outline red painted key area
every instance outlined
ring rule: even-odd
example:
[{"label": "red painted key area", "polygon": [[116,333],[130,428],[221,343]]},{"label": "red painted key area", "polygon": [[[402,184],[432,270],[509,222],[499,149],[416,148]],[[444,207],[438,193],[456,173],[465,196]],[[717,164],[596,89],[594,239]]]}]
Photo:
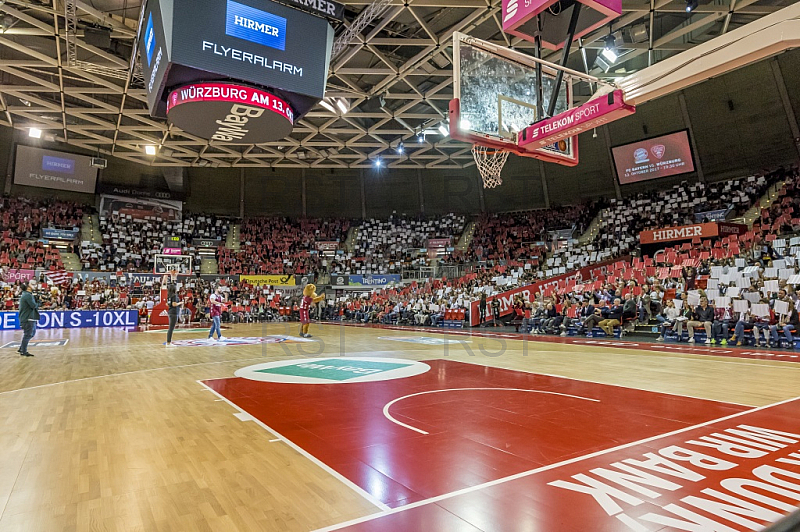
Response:
[{"label": "red painted key area", "polygon": [[[305,450],[389,506],[398,507],[581,456],[726,416],[747,409],[736,405],[443,360],[426,361],[432,370],[416,376],[397,380],[346,384],[288,384],[259,382],[238,378],[205,381],[206,385]],[[476,530],[448,524],[454,517],[443,513],[442,507],[427,507],[402,518],[432,523],[426,527],[402,526],[392,530]],[[514,501],[498,499],[485,512],[513,515]],[[392,422],[384,413],[386,405],[393,402],[386,412],[399,423]],[[499,526],[493,530],[511,530]]]}]

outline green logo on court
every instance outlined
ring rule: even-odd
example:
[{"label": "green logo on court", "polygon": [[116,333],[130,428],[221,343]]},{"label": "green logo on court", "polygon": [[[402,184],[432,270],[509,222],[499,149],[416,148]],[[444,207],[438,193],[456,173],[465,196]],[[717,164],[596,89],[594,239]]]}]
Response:
[{"label": "green logo on court", "polygon": [[414,364],[393,363],[362,360],[347,359],[349,360],[329,359],[316,360],[312,362],[307,361],[297,364],[266,368],[254,371],[258,373],[275,374],[314,378],[335,381],[344,381],[355,378],[387,372],[395,369],[408,367]]}]

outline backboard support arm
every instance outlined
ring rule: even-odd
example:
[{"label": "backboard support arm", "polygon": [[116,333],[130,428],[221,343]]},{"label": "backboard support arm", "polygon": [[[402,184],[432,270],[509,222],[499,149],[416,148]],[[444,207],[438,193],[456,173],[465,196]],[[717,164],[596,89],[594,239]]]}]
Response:
[{"label": "backboard support arm", "polygon": [[[574,4],[568,29],[568,35],[563,50],[562,60],[559,66],[566,67],[569,57],[572,42],[574,38],[582,5],[579,1]],[[564,70],[559,69],[557,73],[553,90],[548,107],[547,117],[549,118],[553,116],[556,108],[558,96],[564,73]]]}]

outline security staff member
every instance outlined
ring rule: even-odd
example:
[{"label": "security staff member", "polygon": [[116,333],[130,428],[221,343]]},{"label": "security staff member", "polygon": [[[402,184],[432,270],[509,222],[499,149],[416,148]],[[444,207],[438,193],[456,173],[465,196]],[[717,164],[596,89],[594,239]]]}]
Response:
[{"label": "security staff member", "polygon": [[34,280],[23,285],[23,291],[21,294],[19,302],[19,322],[23,332],[22,342],[18,351],[22,357],[33,357],[34,355],[28,352],[28,343],[34,336],[36,332],[36,325],[40,317],[38,310],[39,304],[32,292]]}]

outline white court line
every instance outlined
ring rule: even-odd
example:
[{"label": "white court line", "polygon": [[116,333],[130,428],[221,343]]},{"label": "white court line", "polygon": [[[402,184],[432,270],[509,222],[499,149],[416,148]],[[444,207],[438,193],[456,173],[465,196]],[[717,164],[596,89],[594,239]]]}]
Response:
[{"label": "white court line", "polygon": [[263,356],[257,358],[226,360],[173,366],[169,366],[157,368],[150,368],[125,372],[94,376],[50,383],[0,392],[0,395],[8,394],[31,390],[83,381],[122,376],[147,372],[186,368],[191,367],[209,365],[214,365],[239,362],[248,362],[256,360],[264,360]]},{"label": "white court line", "polygon": [[[390,510],[390,507],[356,484],[317,458],[258,419],[251,416],[253,421],[277,438],[277,440],[282,441],[288,445],[297,452],[308,459],[319,467],[339,480],[372,504],[384,511]],[[199,380],[199,384],[213,393],[239,412],[244,415],[250,416],[250,414]]]},{"label": "white court line", "polygon": [[[544,373],[536,371],[510,368],[497,366],[493,366],[476,362],[456,360],[451,361],[457,362],[495,369],[500,369],[510,371],[516,371],[533,375],[538,375],[563,379],[580,382],[584,382],[620,388],[629,389],[679,397],[689,398],[724,404],[753,408],[754,406],[735,402],[710,399],[702,397],[648,389],[618,384],[613,384],[605,382],[597,381],[554,374]],[[544,352],[561,353],[557,351],[542,351]],[[442,361],[448,359],[438,359]]]},{"label": "white court line", "polygon": [[509,391],[548,394],[596,402],[601,402],[597,399],[589,398],[549,391],[525,389],[484,387],[480,388],[466,388],[444,389],[425,391],[412,394],[397,398],[386,404],[383,409],[383,415],[391,422],[403,427],[427,436],[430,433],[401,422],[394,418],[389,411],[394,404],[405,399],[428,394],[457,391]]},{"label": "white court line", "polygon": [[402,506],[387,510],[316,530],[315,532],[330,532],[354,525],[374,520],[386,516],[449,499],[460,495],[477,491],[550,470],[607,454],[692,430],[766,409],[778,406],[795,401],[800,400],[800,396],[794,398],[755,408],[699,424],[614,447],[552,464],[488,482]]}]

